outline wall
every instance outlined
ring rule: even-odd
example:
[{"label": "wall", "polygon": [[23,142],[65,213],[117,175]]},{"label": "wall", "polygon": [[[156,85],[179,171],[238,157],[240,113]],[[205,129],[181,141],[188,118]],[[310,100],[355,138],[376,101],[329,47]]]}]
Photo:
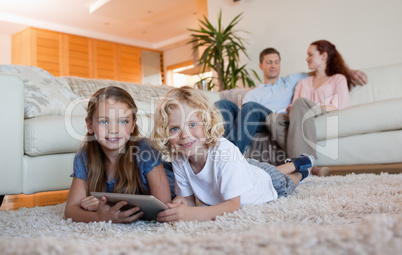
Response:
[{"label": "wall", "polygon": [[141,57],[142,79],[142,83],[147,83],[151,84],[160,85],[162,84],[161,76],[160,59],[160,53],[158,52],[149,51],[145,50],[141,50]]},{"label": "wall", "polygon": [[260,51],[267,47],[275,47],[282,55],[282,75],[303,71],[308,71],[305,59],[308,45],[315,40],[324,39],[328,40],[335,44],[349,66],[354,69],[361,69],[402,62],[402,52],[400,48],[402,44],[402,16],[399,12],[402,8],[402,1],[398,0],[335,0],[241,0],[235,3],[231,0],[208,0],[208,15],[212,23],[216,24],[218,14],[221,9],[223,24],[227,24],[238,14],[243,12],[243,17],[238,26],[241,30],[247,30],[249,34],[241,33],[242,36],[248,39],[247,50],[250,60],[244,58],[242,62],[247,63],[248,67],[259,71],[258,60]]},{"label": "wall", "polygon": [[194,60],[192,48],[190,44],[186,44],[184,45],[183,45],[168,49],[163,52],[164,62],[164,71],[166,79],[165,80],[165,84],[174,86],[174,84],[171,84],[172,77],[172,73],[169,74],[168,70],[167,72],[167,67],[168,67],[186,62]]},{"label": "wall", "polygon": [[164,51],[164,60],[165,68],[169,66],[170,66],[181,63],[191,60],[193,60],[192,50],[192,46],[190,44],[186,44],[181,46],[180,46]]},{"label": "wall", "polygon": [[11,36],[9,35],[4,34],[0,34],[0,64],[11,64]]}]

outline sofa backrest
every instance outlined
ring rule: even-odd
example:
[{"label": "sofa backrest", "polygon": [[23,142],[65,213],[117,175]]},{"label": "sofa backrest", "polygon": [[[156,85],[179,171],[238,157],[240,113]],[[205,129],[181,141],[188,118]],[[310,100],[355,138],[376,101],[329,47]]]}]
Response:
[{"label": "sofa backrest", "polygon": [[[350,93],[351,103],[352,106],[366,103],[395,98],[402,98],[402,62],[397,64],[395,64],[384,66],[371,68],[363,70],[368,77],[368,82],[366,85],[353,87]],[[233,101],[240,107],[241,107],[244,96],[251,88],[236,88],[230,90],[221,92],[221,98]]]},{"label": "sofa backrest", "polygon": [[368,82],[366,85],[353,87],[350,93],[351,99],[351,105],[357,105],[372,102],[389,99],[396,98],[402,98],[402,63],[372,68],[367,69],[363,70],[366,74],[368,78]]},{"label": "sofa backrest", "polygon": [[[164,85],[138,84],[134,83],[117,81],[111,80],[93,79],[74,77],[59,77],[58,79],[62,79],[67,82],[76,96],[87,99],[98,89],[108,86],[115,86],[120,87],[128,91],[133,98],[138,108],[138,114],[137,112],[139,130],[142,136],[148,137],[153,128],[154,121],[153,116],[156,108],[156,104],[163,95],[173,87],[171,87]],[[221,98],[219,92],[202,91],[211,103],[213,103]]]}]

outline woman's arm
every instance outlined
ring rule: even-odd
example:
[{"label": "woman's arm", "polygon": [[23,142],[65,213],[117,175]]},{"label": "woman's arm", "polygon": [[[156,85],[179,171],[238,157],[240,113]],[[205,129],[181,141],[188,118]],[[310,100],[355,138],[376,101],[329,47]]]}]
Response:
[{"label": "woman's arm", "polygon": [[165,170],[162,163],[154,167],[146,176],[150,191],[150,194],[154,196],[164,203],[166,204],[167,203],[171,201],[171,195],[169,183]]},{"label": "woman's arm", "polygon": [[205,206],[197,207],[185,205],[183,203],[175,204],[168,203],[168,209],[158,214],[157,220],[161,222],[169,222],[182,220],[183,221],[187,221],[196,220],[200,221],[207,220],[215,220],[216,216],[223,215],[223,213],[230,213],[236,210],[240,209],[240,196],[227,200],[219,204],[211,206]]}]

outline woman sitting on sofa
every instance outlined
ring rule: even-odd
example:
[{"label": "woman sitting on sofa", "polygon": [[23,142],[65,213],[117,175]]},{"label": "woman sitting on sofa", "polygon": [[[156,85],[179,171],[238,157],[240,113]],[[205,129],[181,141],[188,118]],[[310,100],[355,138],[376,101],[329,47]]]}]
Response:
[{"label": "woman sitting on sofa", "polygon": [[302,153],[310,154],[317,158],[316,149],[316,131],[314,121],[314,117],[332,111],[349,107],[350,103],[349,89],[350,89],[351,80],[348,67],[346,66],[342,57],[333,44],[325,40],[320,40],[312,43],[308,48],[306,61],[310,70],[314,71],[314,75],[300,81],[296,86],[292,103],[287,109],[289,116],[289,127],[287,137],[287,156],[293,159]]}]

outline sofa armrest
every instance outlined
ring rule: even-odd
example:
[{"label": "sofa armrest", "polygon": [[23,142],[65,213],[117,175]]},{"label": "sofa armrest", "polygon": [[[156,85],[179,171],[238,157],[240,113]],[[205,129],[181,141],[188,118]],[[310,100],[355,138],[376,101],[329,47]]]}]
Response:
[{"label": "sofa armrest", "polygon": [[364,104],[353,106],[339,111],[335,111],[319,116],[315,120],[315,124],[317,132],[317,141],[321,141],[324,140],[363,134],[402,129],[402,98],[394,98],[396,99],[391,99]]},{"label": "sofa armrest", "polygon": [[23,170],[22,160],[24,152],[23,149],[23,136],[24,114],[24,85],[21,79],[15,76],[3,74],[0,73],[0,91],[2,91],[2,97],[0,101],[0,114],[1,118],[0,125],[0,132],[2,135],[2,140],[0,148],[0,195],[20,194],[22,191],[22,168]]}]

